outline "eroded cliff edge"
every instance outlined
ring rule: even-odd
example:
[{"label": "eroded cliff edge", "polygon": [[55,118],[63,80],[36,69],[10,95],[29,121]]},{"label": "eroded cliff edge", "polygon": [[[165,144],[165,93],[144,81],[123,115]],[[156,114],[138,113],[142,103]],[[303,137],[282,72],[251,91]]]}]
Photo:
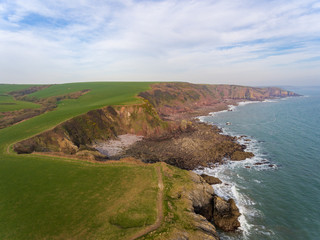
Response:
[{"label": "eroded cliff edge", "polygon": [[14,150],[18,153],[27,153],[38,152],[57,153],[82,157],[88,157],[91,159],[102,160],[107,158],[90,146],[97,141],[103,141],[116,138],[119,135],[127,133],[141,135],[147,137],[155,135],[160,135],[164,132],[176,130],[176,125],[173,123],[170,124],[160,119],[154,108],[145,99],[144,103],[134,105],[122,106],[108,106],[100,109],[89,111],[88,113],[78,116],[60,124],[51,130],[44,132],[29,139],[19,142],[14,145]]}]

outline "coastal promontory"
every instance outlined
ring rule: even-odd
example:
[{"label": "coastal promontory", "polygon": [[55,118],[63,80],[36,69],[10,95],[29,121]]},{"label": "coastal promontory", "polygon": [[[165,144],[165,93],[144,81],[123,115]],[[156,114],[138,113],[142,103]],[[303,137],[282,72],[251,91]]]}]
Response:
[{"label": "coastal promontory", "polygon": [[[18,154],[70,159],[74,162],[89,162],[93,164],[122,164],[132,166],[138,166],[143,169],[148,168],[155,169],[157,178],[154,177],[153,182],[158,181],[158,188],[153,188],[157,194],[157,217],[149,220],[144,230],[138,231],[131,236],[142,237],[146,239],[219,239],[216,227],[223,231],[234,231],[239,228],[240,224],[238,220],[240,213],[233,199],[224,199],[214,193],[214,184],[221,184],[221,180],[208,176],[200,176],[188,170],[192,170],[199,167],[212,167],[216,164],[223,164],[227,160],[241,161],[254,155],[246,150],[246,146],[240,144],[237,138],[221,134],[221,130],[217,127],[200,122],[197,117],[212,112],[228,109],[228,105],[235,105],[241,101],[262,101],[266,99],[292,96],[296,96],[295,93],[276,88],[258,88],[230,85],[208,85],[184,83],[150,84],[150,88],[139,92],[137,102],[122,104],[112,104],[93,109],[73,117],[56,125],[52,128],[14,143],[13,150]],[[135,220],[127,221],[121,218],[127,214],[119,209],[119,214],[110,218],[110,225],[132,228]],[[66,99],[76,99],[91,94],[91,90],[86,88],[74,95],[62,95],[66,97],[52,99],[56,101],[62,101]],[[23,95],[25,100],[46,103],[46,99],[38,100],[28,97],[26,92],[14,91],[17,96]],[[53,112],[60,104],[56,104],[46,111]],[[50,85],[43,89],[50,89]],[[160,209],[159,204],[165,207]],[[139,215],[139,219],[144,217]]]}]

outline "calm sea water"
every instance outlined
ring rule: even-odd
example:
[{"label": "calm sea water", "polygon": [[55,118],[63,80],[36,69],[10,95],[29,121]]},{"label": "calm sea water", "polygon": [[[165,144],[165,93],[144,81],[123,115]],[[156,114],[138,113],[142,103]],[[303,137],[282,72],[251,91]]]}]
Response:
[{"label": "calm sea water", "polygon": [[[208,174],[219,177],[225,184],[214,185],[216,193],[227,198],[231,197],[235,199],[242,213],[240,220],[242,226],[240,232],[233,234],[223,234],[221,239],[286,239],[290,240],[301,239],[320,239],[320,88],[298,88],[292,89],[305,97],[290,98],[256,103],[241,104],[237,107],[231,107],[232,111],[219,112],[206,117],[201,117],[201,120],[215,124],[222,128],[225,134],[237,136],[246,135],[240,142],[247,145],[248,150],[254,152],[255,157],[241,162],[229,162],[228,164],[211,169],[203,170]],[[271,163],[260,165],[254,164],[265,160]],[[232,122],[231,126],[225,126],[227,121]]]}]

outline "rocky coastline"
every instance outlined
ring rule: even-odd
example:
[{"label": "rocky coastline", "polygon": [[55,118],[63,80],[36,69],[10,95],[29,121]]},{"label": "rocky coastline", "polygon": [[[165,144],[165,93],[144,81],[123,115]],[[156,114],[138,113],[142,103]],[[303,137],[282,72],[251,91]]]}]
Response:
[{"label": "rocky coastline", "polygon": [[[13,149],[18,153],[25,153],[42,152],[100,161],[114,160],[131,157],[138,159],[146,163],[162,162],[186,170],[192,170],[199,167],[210,167],[216,164],[223,164],[225,159],[239,161],[255,156],[250,152],[246,152],[246,146],[239,144],[238,139],[230,136],[222,135],[219,128],[201,122],[194,117],[228,109],[228,105],[235,105],[239,102],[246,100],[261,101],[265,99],[292,96],[296,96],[296,94],[276,88],[257,88],[223,85],[199,85],[184,83],[163,83],[161,84],[153,84],[151,90],[138,94],[144,100],[142,104],[123,106],[110,106],[91,111],[61,124],[51,130],[15,144]],[[196,237],[189,237],[183,232],[176,233],[179,239],[219,239],[215,226],[223,231],[236,231],[240,225],[238,219],[240,212],[233,199],[226,200],[214,194],[214,184],[221,184],[221,180],[205,175],[199,176],[193,172],[189,171],[190,178],[193,183],[192,188],[184,191],[183,196],[189,203],[189,214],[194,226],[197,230]],[[128,145],[122,145],[116,142],[119,135],[130,134],[139,138]],[[113,154],[107,154],[97,147],[97,143],[113,141]],[[178,198],[182,197],[180,192]]]}]

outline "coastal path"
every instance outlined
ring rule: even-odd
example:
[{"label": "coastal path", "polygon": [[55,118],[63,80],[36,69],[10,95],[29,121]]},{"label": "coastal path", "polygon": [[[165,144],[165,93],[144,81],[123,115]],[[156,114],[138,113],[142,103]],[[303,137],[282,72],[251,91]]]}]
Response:
[{"label": "coastal path", "polygon": [[157,166],[156,168],[158,179],[158,185],[159,189],[157,199],[157,218],[155,223],[142,230],[131,237],[130,240],[134,240],[139,238],[159,228],[162,222],[163,218],[163,194],[164,188],[161,169],[161,166]]}]

